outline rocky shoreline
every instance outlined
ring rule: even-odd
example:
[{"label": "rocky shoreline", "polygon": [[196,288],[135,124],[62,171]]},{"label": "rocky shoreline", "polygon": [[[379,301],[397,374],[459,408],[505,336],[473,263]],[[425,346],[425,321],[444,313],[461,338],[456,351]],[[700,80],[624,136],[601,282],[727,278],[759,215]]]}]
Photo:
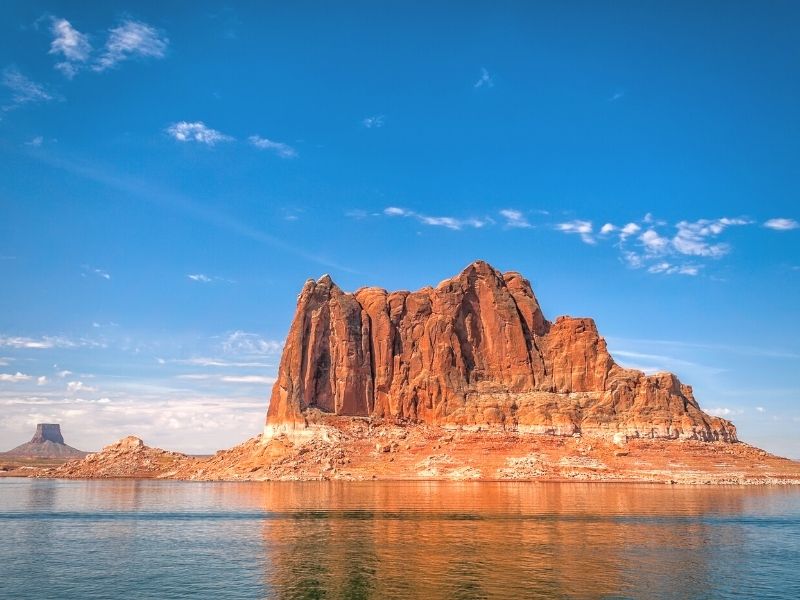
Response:
[{"label": "rocky shoreline", "polygon": [[800,463],[764,452],[744,443],[711,442],[638,438],[612,439],[589,436],[559,436],[486,431],[468,431],[429,426],[407,426],[333,417],[318,426],[313,436],[295,439],[283,435],[268,439],[259,436],[209,457],[196,457],[146,446],[139,438],[128,437],[80,460],[70,461],[59,466],[6,471],[5,476],[77,479],[135,478],[199,481],[300,481],[313,480],[358,481],[384,480],[643,482],[666,484],[745,485],[800,485]]}]

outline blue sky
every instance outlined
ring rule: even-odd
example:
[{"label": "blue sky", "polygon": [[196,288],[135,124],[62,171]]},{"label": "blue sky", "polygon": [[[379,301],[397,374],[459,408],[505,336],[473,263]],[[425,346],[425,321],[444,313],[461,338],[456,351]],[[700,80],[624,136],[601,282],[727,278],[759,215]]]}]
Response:
[{"label": "blue sky", "polygon": [[345,290],[367,285],[410,290],[442,280],[479,258],[528,276],[549,318],[562,314],[594,317],[620,363],[649,370],[670,369],[693,387],[702,407],[735,421],[744,440],[800,459],[799,383],[800,194],[800,39],[795,33],[800,10],[794,3],[562,3],[558,6],[529,3],[251,3],[41,2],[29,0],[0,5],[0,396],[2,449],[28,440],[37,421],[61,421],[68,443],[91,450],[133,432],[152,444],[193,452],[215,451],[258,433],[297,295],[305,279],[329,272]]}]

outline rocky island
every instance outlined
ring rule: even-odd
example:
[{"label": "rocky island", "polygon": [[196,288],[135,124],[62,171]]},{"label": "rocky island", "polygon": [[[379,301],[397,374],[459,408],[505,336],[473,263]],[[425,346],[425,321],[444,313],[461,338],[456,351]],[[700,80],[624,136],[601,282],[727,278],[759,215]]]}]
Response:
[{"label": "rocky island", "polygon": [[559,479],[708,483],[800,483],[800,465],[740,442],[732,422],[703,412],[689,387],[671,373],[648,374],[616,365],[592,319],[568,317],[546,320],[529,282],[517,272],[502,273],[479,260],[451,279],[415,292],[362,288],[353,293],[344,292],[327,276],[307,281],[301,291],[272,392],[263,434],[209,458],[197,459],[148,447],[133,437],[88,457],[39,474],[52,477],[140,476],[207,480],[384,479]]}]

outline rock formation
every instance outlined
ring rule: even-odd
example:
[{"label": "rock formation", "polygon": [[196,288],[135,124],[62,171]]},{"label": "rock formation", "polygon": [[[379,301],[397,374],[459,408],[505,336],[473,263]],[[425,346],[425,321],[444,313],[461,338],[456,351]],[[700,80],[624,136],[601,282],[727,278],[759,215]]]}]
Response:
[{"label": "rock formation", "polygon": [[82,458],[88,454],[65,444],[59,424],[39,423],[33,437],[30,441],[2,454],[11,457],[48,458]]},{"label": "rock formation", "polygon": [[702,412],[690,389],[669,372],[650,375],[616,365],[591,318],[558,317],[553,323],[545,319],[529,282],[516,272],[501,273],[480,260],[468,266],[458,276],[414,292],[365,288],[346,294],[327,276],[306,282],[299,297],[269,405],[264,440],[283,433],[302,436],[318,430],[315,424],[332,416],[365,417],[396,423],[421,423],[462,430],[491,430],[560,435],[589,435],[620,439],[630,437],[736,441],[736,428],[728,421]]},{"label": "rock formation", "polygon": [[116,478],[137,477],[152,478],[163,477],[192,459],[184,454],[146,446],[142,440],[135,436],[128,436],[105,447],[99,452],[90,454],[82,460],[71,461],[47,471],[43,476],[66,478]]}]

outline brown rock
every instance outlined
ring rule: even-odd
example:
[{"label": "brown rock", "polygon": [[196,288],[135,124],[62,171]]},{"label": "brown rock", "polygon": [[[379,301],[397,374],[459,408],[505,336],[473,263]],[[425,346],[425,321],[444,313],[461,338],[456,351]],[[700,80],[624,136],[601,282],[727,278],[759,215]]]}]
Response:
[{"label": "brown rock", "polygon": [[651,375],[617,366],[591,318],[559,317],[553,324],[545,319],[529,282],[517,273],[500,273],[484,262],[478,260],[455,277],[415,292],[390,292],[377,288],[363,288],[352,294],[343,292],[327,275],[316,281],[307,281],[300,295],[269,405],[265,439],[284,432],[307,434],[312,424],[326,415],[373,417],[474,430],[487,429],[568,435],[580,433],[589,435],[736,441],[736,428],[728,421],[702,413],[689,388],[668,372]]},{"label": "brown rock", "polygon": [[83,460],[71,461],[43,473],[44,476],[64,478],[110,478],[133,477],[160,477],[170,474],[180,467],[192,462],[191,458],[183,454],[146,446],[142,440],[135,436],[128,436],[105,447],[99,452],[87,455]]}]

